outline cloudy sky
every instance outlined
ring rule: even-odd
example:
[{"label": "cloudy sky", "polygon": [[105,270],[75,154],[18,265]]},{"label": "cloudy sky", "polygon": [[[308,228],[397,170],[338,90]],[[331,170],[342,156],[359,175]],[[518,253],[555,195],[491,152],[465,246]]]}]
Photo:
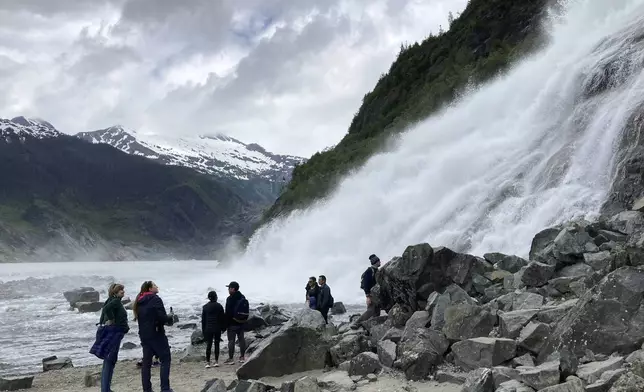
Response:
[{"label": "cloudy sky", "polygon": [[366,93],[372,89],[381,73],[386,72],[403,42],[415,42],[447,25],[447,14],[460,12],[468,0],[0,0],[0,117],[23,115],[47,119],[63,132],[72,133],[103,128],[117,124],[144,132],[179,135],[224,133],[247,142],[257,142],[272,151],[306,156],[340,141]]}]

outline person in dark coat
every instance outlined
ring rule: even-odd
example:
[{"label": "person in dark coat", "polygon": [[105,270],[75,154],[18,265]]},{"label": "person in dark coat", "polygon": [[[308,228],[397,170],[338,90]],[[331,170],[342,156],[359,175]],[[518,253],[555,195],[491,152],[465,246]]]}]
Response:
[{"label": "person in dark coat", "polygon": [[326,283],[327,281],[325,275],[320,275],[318,279],[319,287],[320,291],[317,302],[317,308],[322,315],[326,323],[328,324],[328,313],[333,305],[333,299],[330,287]]},{"label": "person in dark coat", "polygon": [[221,334],[225,327],[226,324],[224,308],[221,304],[217,302],[218,297],[215,291],[209,291],[208,296],[209,302],[202,307],[202,332],[207,345],[206,348],[206,368],[210,368],[211,364],[210,360],[213,341],[214,339],[215,351],[215,358],[214,367],[219,367],[218,362],[220,351]]},{"label": "person in dark coat", "polygon": [[108,297],[103,306],[99,322],[99,333],[97,333],[97,340],[89,351],[98,357],[103,359],[103,366],[101,374],[101,392],[111,392],[111,383],[122,339],[129,330],[127,318],[127,313],[121,301],[124,295],[124,285],[115,283],[108,288]]},{"label": "person in dark coat", "polygon": [[381,312],[381,307],[372,301],[371,290],[376,284],[376,274],[381,264],[379,257],[374,254],[369,256],[370,266],[365,271],[362,276],[361,283],[361,288],[365,294],[367,309],[351,326],[352,329],[357,329],[362,322],[376,316],[379,316]]},{"label": "person in dark coat", "polygon": [[320,293],[320,289],[315,277],[310,277],[306,287],[306,303],[310,309],[317,310],[317,301]]},{"label": "person in dark coat", "polygon": [[160,376],[161,392],[172,392],[169,381],[171,361],[171,356],[169,343],[166,335],[164,326],[173,324],[174,319],[174,315],[166,313],[163,301],[158,295],[159,290],[156,284],[151,281],[147,281],[142,284],[140,293],[137,297],[133,306],[133,311],[139,327],[139,334],[143,351],[143,358],[142,362],[141,373],[143,392],[152,392],[151,377],[151,373],[152,357],[156,355],[159,359],[160,363]]},{"label": "person in dark coat", "polygon": [[229,356],[229,357],[225,364],[230,365],[234,364],[235,340],[239,340],[240,356],[239,363],[245,362],[245,358],[246,344],[244,334],[244,321],[235,318],[237,309],[240,302],[246,300],[242,293],[239,290],[239,283],[232,281],[228,286],[229,295],[226,301],[225,310]]}]

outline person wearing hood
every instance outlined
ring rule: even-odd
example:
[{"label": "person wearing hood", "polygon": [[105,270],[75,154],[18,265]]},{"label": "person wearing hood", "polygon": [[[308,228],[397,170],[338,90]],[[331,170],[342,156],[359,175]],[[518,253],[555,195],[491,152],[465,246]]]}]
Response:
[{"label": "person wearing hood", "polygon": [[371,290],[376,284],[376,273],[381,265],[381,261],[377,255],[373,254],[369,256],[370,265],[363,273],[361,277],[361,288],[365,294],[367,309],[351,326],[352,329],[357,329],[361,323],[375,316],[379,316],[381,312],[381,307],[374,302],[371,296]]},{"label": "person wearing hood", "polygon": [[234,364],[235,342],[238,338],[240,351],[240,356],[239,363],[245,362],[245,358],[246,344],[244,334],[244,325],[249,316],[249,304],[245,297],[239,290],[239,284],[234,281],[228,285],[229,295],[226,301],[225,309],[225,313],[227,328],[228,347],[229,351],[229,357],[225,364],[230,365]]},{"label": "person wearing hood", "polygon": [[215,291],[209,291],[208,296],[209,302],[204,305],[202,309],[202,316],[201,320],[202,324],[202,332],[207,345],[206,348],[206,368],[211,368],[211,353],[213,341],[214,339],[215,349],[215,358],[214,367],[219,367],[218,362],[220,351],[221,334],[224,329],[225,331],[225,314],[223,306],[217,302],[218,297]]},{"label": "person wearing hood", "polygon": [[127,318],[127,313],[122,303],[122,299],[124,295],[124,287],[122,284],[114,283],[108,288],[108,297],[103,306],[99,322],[100,326],[96,341],[89,352],[104,360],[101,375],[101,392],[111,392],[111,383],[122,339],[129,330]]},{"label": "person wearing hood", "polygon": [[174,320],[174,315],[166,313],[163,301],[158,295],[159,289],[157,285],[151,281],[147,281],[142,284],[140,292],[135,301],[133,307],[134,315],[139,327],[139,334],[143,351],[143,357],[141,371],[141,375],[143,392],[152,392],[151,377],[151,368],[153,356],[158,356],[160,363],[160,376],[161,392],[172,392],[169,381],[171,361],[171,356],[169,343],[164,328],[167,325],[172,325]]}]

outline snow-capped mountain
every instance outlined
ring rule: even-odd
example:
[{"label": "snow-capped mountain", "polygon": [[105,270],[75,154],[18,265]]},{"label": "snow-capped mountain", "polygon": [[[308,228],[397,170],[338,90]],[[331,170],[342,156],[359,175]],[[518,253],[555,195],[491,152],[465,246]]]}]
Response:
[{"label": "snow-capped mountain", "polygon": [[28,136],[40,139],[47,138],[54,138],[63,135],[58,131],[49,123],[43,120],[30,118],[26,118],[21,116],[22,117],[16,117],[10,120],[0,118],[0,137],[9,142],[8,136],[13,136],[24,137]]},{"label": "snow-capped mountain", "polygon": [[81,138],[90,142],[108,144],[129,154],[138,155],[170,165],[176,165],[188,167],[203,173],[241,180],[261,179],[281,183],[290,180],[291,173],[296,164],[303,162],[303,158],[291,156],[272,154],[256,144],[247,144],[225,135],[203,136],[192,137],[188,136],[176,137],[144,134],[135,131],[127,130],[120,126],[115,126],[92,132],[83,132],[76,135]]}]

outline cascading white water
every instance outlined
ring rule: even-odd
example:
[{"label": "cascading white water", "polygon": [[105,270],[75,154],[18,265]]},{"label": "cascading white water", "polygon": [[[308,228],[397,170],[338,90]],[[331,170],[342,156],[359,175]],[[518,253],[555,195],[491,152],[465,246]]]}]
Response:
[{"label": "cascading white water", "polygon": [[[263,291],[273,301],[301,301],[306,277],[325,273],[338,301],[360,301],[359,277],[368,264],[368,255],[375,252],[384,260],[400,255],[407,245],[423,242],[478,254],[488,251],[498,251],[526,256],[533,236],[541,229],[575,217],[589,216],[598,211],[610,187],[616,148],[625,125],[632,113],[643,100],[642,45],[635,37],[643,35],[644,0],[580,0],[569,2],[562,17],[549,24],[550,42],[547,48],[523,61],[503,77],[470,94],[451,107],[419,124],[404,134],[390,151],[375,156],[361,169],[342,181],[335,193],[325,201],[261,229],[253,237],[246,252],[231,264],[231,269],[217,274],[222,278],[235,276],[254,291]],[[590,97],[586,93],[600,80],[608,63],[613,66],[613,88]]]}]

